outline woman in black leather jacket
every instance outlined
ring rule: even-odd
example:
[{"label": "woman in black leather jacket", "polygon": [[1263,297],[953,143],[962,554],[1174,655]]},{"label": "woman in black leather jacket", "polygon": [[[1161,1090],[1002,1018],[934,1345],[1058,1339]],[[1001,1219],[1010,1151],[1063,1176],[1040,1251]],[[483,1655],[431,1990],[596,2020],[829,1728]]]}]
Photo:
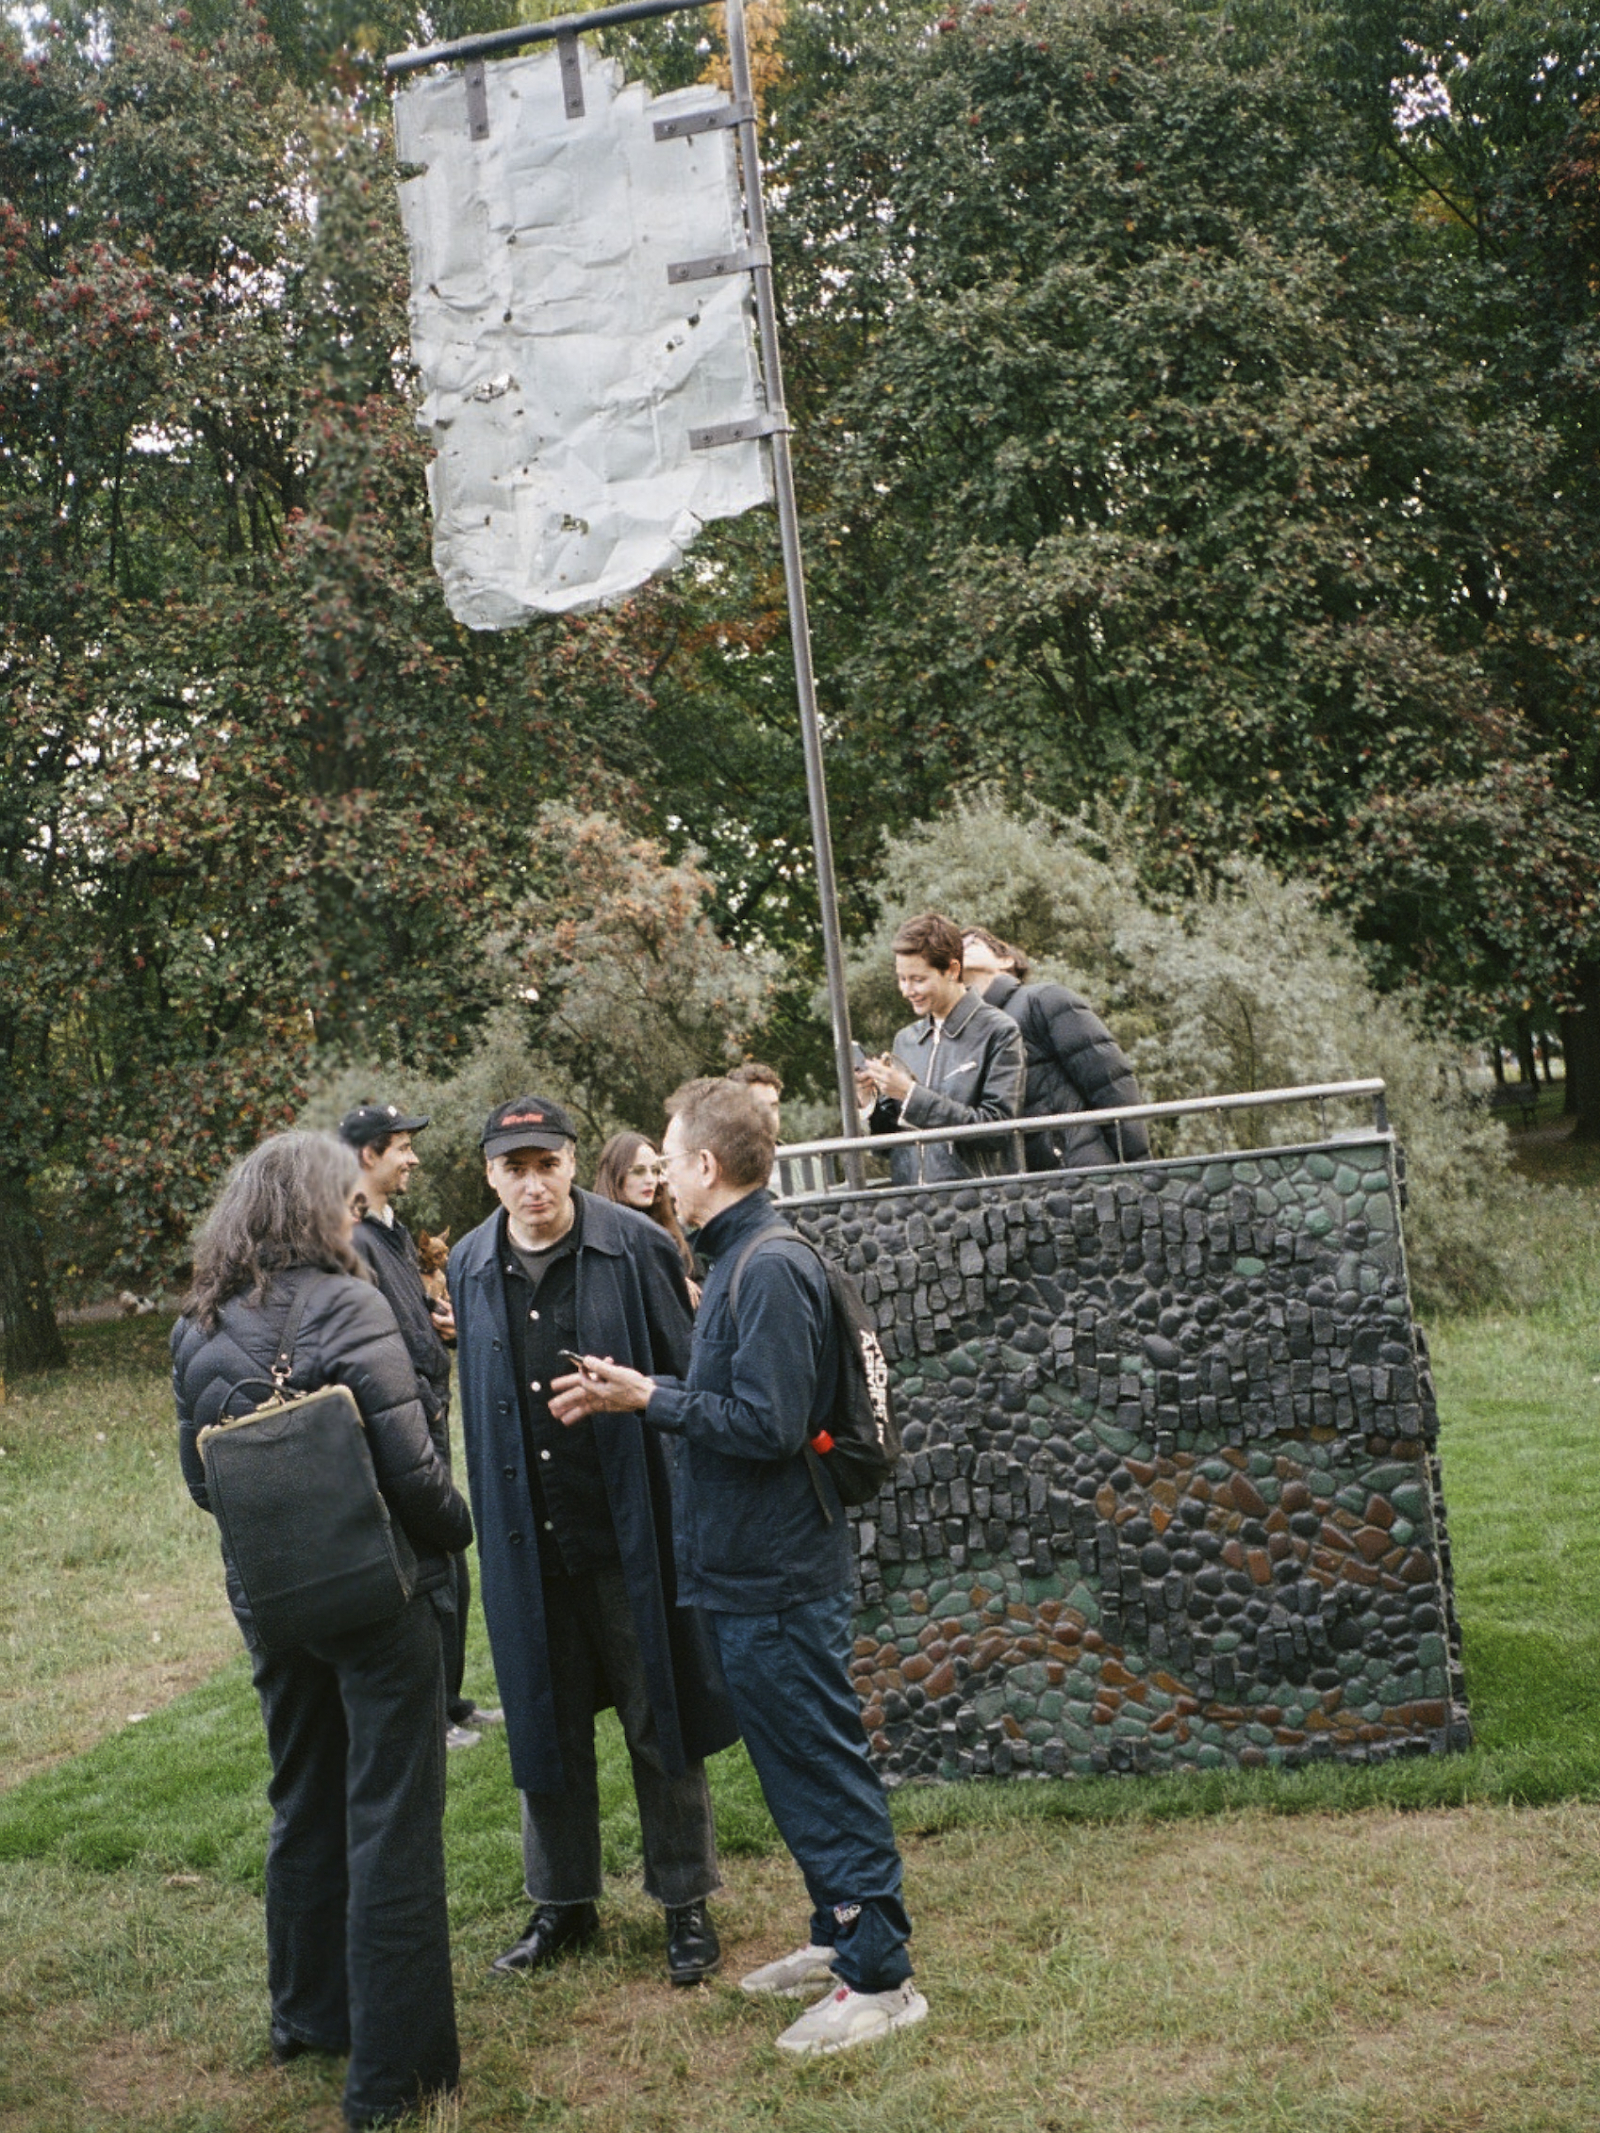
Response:
[{"label": "woman in black leather jacket", "polygon": [[224,1552],[229,1597],[251,1656],[273,1767],[266,1898],[272,2060],[280,2065],[308,2051],[350,2055],[343,2110],[352,2128],[387,2124],[426,2097],[452,2092],[459,2074],[444,1878],[444,1677],[440,1609],[449,1593],[448,1556],[472,1541],[470,1513],[453,1486],[415,1394],[415,1376],[394,1316],[349,1244],[360,1171],[354,1154],[330,1136],[291,1132],[264,1142],[233,1172],[196,1244],[194,1285],[171,1337],[181,1463],[191,1495],[210,1509],[196,1437],[206,1425],[258,1405],[294,1296],[308,1287],[289,1386],[296,1391],[346,1384],[361,1409],[380,1489],[418,1556],[417,1591],[398,1614],[383,1622],[271,1655],[260,1647],[238,1579]]}]

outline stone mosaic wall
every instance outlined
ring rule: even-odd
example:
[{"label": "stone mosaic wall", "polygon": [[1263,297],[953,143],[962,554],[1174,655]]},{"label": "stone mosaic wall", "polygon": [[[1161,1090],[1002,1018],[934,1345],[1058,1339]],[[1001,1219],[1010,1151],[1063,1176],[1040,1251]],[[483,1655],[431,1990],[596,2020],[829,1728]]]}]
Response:
[{"label": "stone mosaic wall", "polygon": [[1393,1141],[1377,1134],[1323,1146],[789,1203],[799,1227],[856,1273],[893,1364],[907,1453],[898,1483],[856,1518],[862,1590],[853,1668],[871,1741],[888,1782],[1379,1759],[1469,1743],[1425,1343],[1409,1312]]}]

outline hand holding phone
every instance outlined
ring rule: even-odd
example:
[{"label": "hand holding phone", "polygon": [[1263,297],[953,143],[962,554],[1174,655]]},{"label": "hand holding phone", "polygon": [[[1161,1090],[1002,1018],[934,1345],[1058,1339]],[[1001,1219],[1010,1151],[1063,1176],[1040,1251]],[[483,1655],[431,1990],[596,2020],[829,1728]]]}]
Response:
[{"label": "hand holding phone", "polygon": [[655,1380],[630,1367],[615,1364],[610,1357],[588,1359],[570,1350],[558,1351],[561,1360],[573,1366],[574,1378],[555,1380],[549,1405],[551,1414],[565,1426],[598,1412],[614,1413],[643,1410],[655,1388]]}]

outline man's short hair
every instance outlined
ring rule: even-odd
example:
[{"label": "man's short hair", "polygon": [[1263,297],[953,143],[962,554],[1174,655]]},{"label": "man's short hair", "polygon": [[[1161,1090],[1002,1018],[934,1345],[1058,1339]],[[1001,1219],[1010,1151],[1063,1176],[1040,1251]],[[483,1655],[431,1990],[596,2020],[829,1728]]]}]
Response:
[{"label": "man's short hair", "polygon": [[962,964],[962,931],[952,920],[940,913],[928,912],[903,922],[893,938],[892,949],[895,955],[922,956],[934,969],[945,970]]},{"label": "man's short hair", "polygon": [[732,1070],[724,1077],[729,1083],[746,1087],[759,1086],[770,1087],[781,1095],[784,1085],[781,1074],[773,1067],[760,1061],[747,1061]]},{"label": "man's short hair", "polygon": [[742,1189],[764,1186],[772,1172],[776,1142],[770,1115],[747,1088],[729,1079],[698,1078],[683,1085],[666,1100],[667,1116],[678,1121],[685,1151],[707,1150],[715,1157],[724,1183]]},{"label": "man's short hair", "polygon": [[1026,982],[1031,968],[1030,958],[1018,947],[1005,941],[987,928],[976,925],[968,925],[963,928],[963,939],[976,938],[988,947],[998,960],[1009,959],[1013,966],[1012,973],[1019,982]]}]

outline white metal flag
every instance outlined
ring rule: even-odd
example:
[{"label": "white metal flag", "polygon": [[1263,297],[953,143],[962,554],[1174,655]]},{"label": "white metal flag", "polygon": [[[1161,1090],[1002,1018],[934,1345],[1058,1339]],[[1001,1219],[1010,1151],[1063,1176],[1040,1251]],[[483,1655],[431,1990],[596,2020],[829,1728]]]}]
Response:
[{"label": "white metal flag", "polygon": [[677,563],[706,520],[736,515],[770,497],[761,445],[754,440],[691,450],[689,431],[745,419],[760,409],[747,272],[671,285],[668,266],[731,254],[745,243],[732,131],[724,127],[658,141],[652,122],[728,102],[706,84],[656,98],[575,39],[567,63],[580,69],[582,116],[567,115],[573,85],[555,48],[486,66],[476,124],[469,130],[468,93],[460,73],[416,79],[395,100],[402,211],[410,248],[412,350],[426,391],[418,419],[437,447],[428,475],[435,522],[434,556],[452,612],[470,627],[490,629],[616,600]]}]

